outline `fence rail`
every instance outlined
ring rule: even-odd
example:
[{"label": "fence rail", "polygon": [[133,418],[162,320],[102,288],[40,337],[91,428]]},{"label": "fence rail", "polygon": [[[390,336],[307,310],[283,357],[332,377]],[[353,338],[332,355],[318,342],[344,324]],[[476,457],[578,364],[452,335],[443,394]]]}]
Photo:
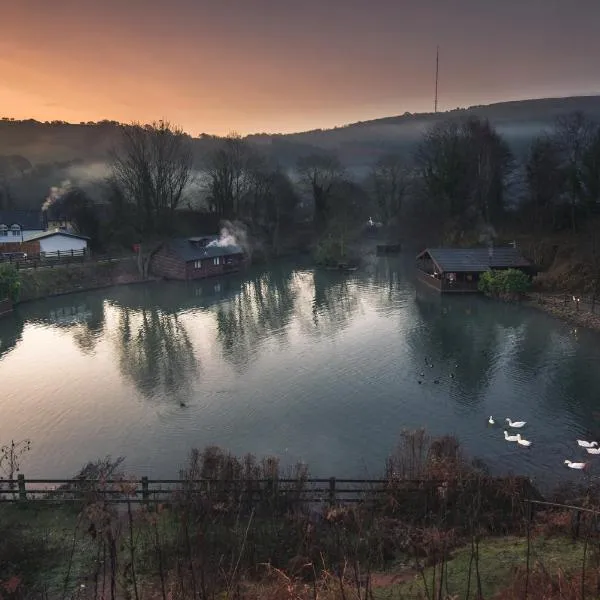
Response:
[{"label": "fence rail", "polygon": [[[229,494],[234,493],[249,499],[272,499],[278,497],[301,503],[357,503],[369,498],[375,498],[398,491],[407,492],[439,491],[449,484],[445,480],[402,479],[393,477],[386,479],[359,479],[327,478],[293,479],[286,478],[237,480],[205,479],[188,480],[184,479],[151,479],[147,477],[136,479],[88,480],[82,479],[26,479],[23,473],[14,480],[0,480],[0,502],[78,501],[90,496],[97,495],[112,503],[168,502],[176,495]],[[529,486],[531,481],[527,478],[518,478]],[[491,480],[496,478],[483,478]]]},{"label": "fence rail", "polygon": [[28,253],[26,257],[18,257],[10,256],[10,253],[3,253],[0,250],[0,264],[7,263],[12,265],[18,270],[35,269],[39,268],[52,267],[59,265],[66,265],[74,263],[79,263],[90,262],[94,263],[107,262],[114,262],[132,258],[132,255],[124,256],[101,255],[93,253],[88,250],[73,250],[69,251],[63,251],[49,252],[34,254]]}]

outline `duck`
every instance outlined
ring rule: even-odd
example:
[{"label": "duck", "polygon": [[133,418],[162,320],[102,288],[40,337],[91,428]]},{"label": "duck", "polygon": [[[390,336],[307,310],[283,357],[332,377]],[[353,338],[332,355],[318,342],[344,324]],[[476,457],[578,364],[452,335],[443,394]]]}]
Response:
[{"label": "duck", "polygon": [[434,382],[434,384],[438,384],[441,382],[437,379],[435,379]]},{"label": "duck", "polygon": [[509,427],[516,428],[521,428],[526,425],[526,422],[522,421],[513,422],[510,418],[505,418],[506,422],[507,422]]},{"label": "duck", "polygon": [[510,442],[518,441],[518,435],[509,435],[507,431],[505,429],[504,431],[504,437],[506,441],[512,441]]},{"label": "duck", "polygon": [[587,464],[588,463],[582,462],[573,462],[567,459],[565,459],[564,464],[566,464],[568,468],[573,469],[582,470],[586,468]]},{"label": "duck", "polygon": [[420,377],[424,377],[425,375],[425,373],[424,372],[420,372]]},{"label": "duck", "polygon": [[577,442],[580,447],[587,448],[591,448],[596,447],[598,446],[598,442],[594,441],[590,442],[582,440],[577,440]]},{"label": "duck", "polygon": [[593,448],[589,447],[591,448],[586,448],[587,453],[589,454],[596,455],[600,454],[600,448]]},{"label": "duck", "polygon": [[454,379],[453,378],[455,377],[454,373],[450,373],[450,378]]},{"label": "duck", "polygon": [[495,424],[495,419],[494,421],[493,416],[490,416],[488,420],[488,424],[493,425]]},{"label": "duck", "polygon": [[528,447],[532,445],[532,442],[522,438],[520,434],[517,434],[517,441],[519,445],[523,446]]}]

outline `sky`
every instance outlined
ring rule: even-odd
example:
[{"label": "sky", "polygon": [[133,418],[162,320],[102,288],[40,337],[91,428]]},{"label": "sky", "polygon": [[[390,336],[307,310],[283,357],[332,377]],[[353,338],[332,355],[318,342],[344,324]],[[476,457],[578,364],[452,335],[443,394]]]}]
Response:
[{"label": "sky", "polygon": [[600,17],[600,0],[50,0],[1,0],[0,41],[0,116],[76,122],[107,119],[125,122],[167,119],[193,135],[266,132],[281,133],[332,127],[362,120],[433,109],[436,45],[440,45],[439,110],[515,99],[600,94],[600,36],[596,35]]}]

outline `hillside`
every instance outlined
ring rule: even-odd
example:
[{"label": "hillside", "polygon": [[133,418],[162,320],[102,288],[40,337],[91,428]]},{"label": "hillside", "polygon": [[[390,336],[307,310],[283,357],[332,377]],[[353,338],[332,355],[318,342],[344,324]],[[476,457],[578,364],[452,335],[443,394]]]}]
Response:
[{"label": "hillside", "polygon": [[[342,127],[289,134],[255,134],[246,137],[285,167],[292,167],[299,157],[320,148],[335,151],[350,170],[359,175],[384,152],[392,150],[410,152],[424,131],[435,122],[449,118],[475,115],[489,119],[510,144],[517,155],[525,153],[532,136],[551,126],[557,116],[577,110],[585,112],[591,117],[600,119],[600,96],[589,96],[507,102],[437,113],[408,114],[355,123]],[[11,188],[21,203],[32,207],[40,204],[49,188],[67,179],[79,185],[101,178],[107,173],[106,162],[109,151],[119,142],[118,123],[110,121],[95,123],[70,124],[58,121],[42,123],[34,120],[18,121],[2,119],[0,123],[0,157],[22,157],[31,163],[32,168],[18,174],[18,178],[11,183]],[[196,167],[201,168],[205,157],[219,139],[209,136],[201,136],[193,139]]]}]

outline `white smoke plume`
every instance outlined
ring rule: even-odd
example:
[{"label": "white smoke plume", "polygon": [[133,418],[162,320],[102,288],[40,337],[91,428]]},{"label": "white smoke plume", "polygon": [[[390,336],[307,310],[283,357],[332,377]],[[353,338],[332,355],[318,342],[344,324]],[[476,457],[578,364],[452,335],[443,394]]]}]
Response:
[{"label": "white smoke plume", "polygon": [[240,246],[246,253],[250,253],[250,245],[248,242],[248,234],[245,225],[239,222],[235,222],[225,221],[222,225],[218,240],[214,240],[207,245],[209,247],[213,247]]},{"label": "white smoke plume", "polygon": [[59,186],[55,186],[51,187],[49,193],[47,197],[42,205],[42,211],[46,211],[64,196],[71,188],[71,180],[65,180]]},{"label": "white smoke plume", "polygon": [[71,166],[67,168],[66,173],[67,177],[77,186],[93,183],[105,179],[111,175],[111,166],[106,162],[92,162],[94,163],[80,164]]}]

